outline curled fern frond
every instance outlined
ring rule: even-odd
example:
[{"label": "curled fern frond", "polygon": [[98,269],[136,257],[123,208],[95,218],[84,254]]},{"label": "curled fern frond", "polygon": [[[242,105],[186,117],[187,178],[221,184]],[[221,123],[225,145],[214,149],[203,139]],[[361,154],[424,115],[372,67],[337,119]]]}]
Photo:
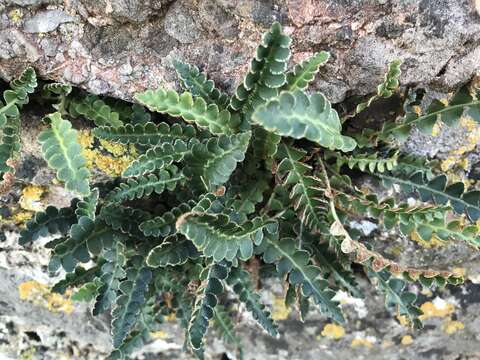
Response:
[{"label": "curled fern frond", "polygon": [[351,151],[356,147],[356,143],[354,139],[341,134],[341,124],[337,112],[332,108],[330,103],[323,94],[318,93],[308,96],[300,90],[292,92],[283,91],[277,98],[273,98],[265,104],[258,106],[252,116],[253,121],[267,130],[282,136],[292,137],[296,139],[305,138],[331,150],[339,149],[345,152]]},{"label": "curled fern frond", "polygon": [[390,171],[394,169],[398,164],[398,159],[400,153],[396,152],[390,156],[385,158],[379,157],[377,153],[371,154],[360,154],[349,156],[336,155],[337,162],[337,166],[347,165],[350,169],[357,168],[363,171],[369,170],[371,173],[378,172],[382,173],[387,170]]},{"label": "curled fern frond", "polygon": [[189,259],[197,258],[200,254],[191,241],[184,239],[179,239],[179,237],[174,235],[166,238],[162,244],[155,247],[149,253],[146,261],[148,265],[153,268],[160,267],[182,265]]},{"label": "curled fern frond", "polygon": [[99,198],[99,191],[97,187],[90,192],[90,194],[81,201],[78,202],[75,212],[78,218],[85,216],[89,217],[93,220],[95,219],[96,211],[97,206]]},{"label": "curled fern frond", "polygon": [[74,191],[84,196],[89,195],[90,191],[88,178],[90,174],[86,167],[86,161],[81,152],[81,147],[77,140],[77,131],[73,129],[69,121],[62,119],[61,115],[57,112],[46,116],[50,121],[51,125],[50,129],[45,130],[40,133],[38,140],[42,146],[42,152],[50,167],[57,171],[57,175],[58,179],[65,183],[65,187],[69,190]]}]

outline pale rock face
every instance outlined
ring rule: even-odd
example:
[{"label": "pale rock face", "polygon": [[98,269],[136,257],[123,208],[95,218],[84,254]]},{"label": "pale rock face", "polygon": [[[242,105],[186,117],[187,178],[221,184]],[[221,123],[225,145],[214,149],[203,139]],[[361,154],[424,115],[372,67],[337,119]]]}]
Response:
[{"label": "pale rock face", "polygon": [[[231,93],[246,71],[262,33],[273,21],[280,21],[293,40],[293,61],[303,59],[314,51],[329,50],[333,56],[314,82],[314,89],[323,91],[333,102],[339,102],[350,96],[370,94],[382,80],[387,63],[394,58],[403,59],[401,83],[446,92],[469,80],[480,70],[480,0],[361,0],[155,0],[145,1],[123,0],[0,0],[0,76],[8,81],[32,63],[43,78],[68,82],[92,92],[130,99],[135,92],[161,85],[175,87],[177,83],[171,63],[174,58],[195,64],[207,72],[222,88]],[[309,359],[342,360],[354,357],[373,359],[416,359],[473,358],[480,353],[480,290],[479,255],[460,243],[447,248],[421,249],[397,234],[380,234],[375,245],[387,254],[397,254],[399,261],[413,265],[452,266],[465,268],[472,282],[429,295],[416,286],[410,289],[420,295],[419,304],[428,302],[439,311],[450,306],[453,310],[449,317],[433,316],[426,320],[426,329],[412,335],[413,343],[406,345],[401,342],[402,337],[411,333],[384,309],[383,300],[363,278],[359,286],[365,291],[366,299],[355,299],[345,294],[338,295],[349,320],[341,339],[332,340],[320,335],[328,320],[314,312],[304,324],[297,320],[294,312],[280,324],[280,337],[274,340],[266,335],[243,313],[238,327],[245,349],[245,359]],[[19,286],[29,280],[50,286],[56,279],[49,278],[46,270],[49,254],[40,242],[32,247],[22,248],[17,243],[19,228],[11,226],[0,231],[0,359],[16,359],[31,349],[36,350],[33,359],[58,359],[67,356],[74,359],[102,359],[110,348],[109,319],[93,319],[88,308],[77,304],[72,314],[55,313],[44,307],[20,299]],[[24,119],[22,161],[18,176],[21,181],[49,187],[54,175],[39,157],[39,148],[35,140],[39,130],[40,119],[30,114]],[[470,126],[445,130],[439,136],[433,137],[414,132],[403,149],[410,153],[435,156],[447,161],[452,150],[467,142],[475,147]],[[137,355],[138,359],[188,359],[182,352],[183,336],[180,327],[168,322],[162,328],[162,336]],[[261,297],[274,309],[283,293],[281,284],[267,282]],[[206,358],[219,359],[225,353],[234,358],[232,350],[210,336]],[[69,202],[68,195],[58,187],[48,189],[49,203],[61,206]],[[18,201],[20,190],[18,185],[10,195],[0,197],[0,208],[11,206]],[[473,172],[480,158],[476,150],[466,154]],[[461,321],[465,329],[447,334],[449,321]],[[376,236],[378,231],[368,222],[361,222],[359,228]]]}]

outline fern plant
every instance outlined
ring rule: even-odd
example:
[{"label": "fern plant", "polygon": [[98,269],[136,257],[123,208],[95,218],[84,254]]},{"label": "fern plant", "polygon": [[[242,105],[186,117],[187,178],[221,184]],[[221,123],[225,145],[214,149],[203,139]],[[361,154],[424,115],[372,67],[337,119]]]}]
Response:
[{"label": "fern plant", "polygon": [[[212,321],[217,331],[242,354],[232,314],[241,303],[266,332],[277,337],[277,325],[256,290],[265,266],[287,285],[286,304],[299,304],[303,319],[311,304],[336,323],[346,321],[335,295],[341,289],[357,297],[363,296],[354,278],[365,275],[385,298],[386,306],[407,318],[412,326],[421,327],[415,295],[408,291],[408,284],[417,282],[427,287],[462,283],[462,276],[448,269],[415,268],[383,257],[367,239],[360,240],[350,225],[353,218],[368,217],[386,229],[398,228],[405,237],[415,233],[428,242],[434,237],[444,240],[465,242],[475,249],[480,246],[480,192],[448,179],[429,159],[415,159],[400,152],[399,143],[414,125],[427,132],[437,120],[453,126],[461,116],[470,116],[480,123],[480,93],[464,87],[447,104],[434,101],[422,116],[411,93],[402,94],[399,88],[400,62],[392,62],[378,92],[356,108],[353,114],[339,114],[322,92],[306,92],[309,84],[330,55],[321,52],[288,70],[290,39],[276,22],[263,37],[246,76],[230,99],[196,67],[176,60],[174,64],[185,92],[180,94],[170,89],[149,90],[135,95],[135,100],[150,110],[91,97],[78,98],[58,86],[50,86],[57,111],[45,117],[45,129],[39,137],[44,157],[67,188],[78,195],[69,208],[50,207],[34,216],[21,233],[20,242],[27,245],[46,235],[59,236],[47,244],[53,254],[49,268],[53,273],[62,267],[68,274],[54,289],[79,288],[76,299],[91,301],[94,315],[111,311],[113,352],[108,359],[125,359],[136,348],[149,340],[149,335],[166,317],[175,314],[185,331],[185,348],[203,359],[206,332]],[[93,133],[97,139],[134,146],[140,154],[117,180],[93,183],[81,153],[76,133],[68,119],[83,117],[96,124]],[[6,104],[0,111],[5,148],[18,141],[9,124],[19,123],[18,108],[25,103],[35,84],[33,71],[27,70],[5,95]],[[383,127],[356,133],[348,125],[380,97],[390,97],[394,92],[405,101],[403,116],[386,120]],[[366,176],[389,189],[397,183],[403,193],[418,197],[415,206],[401,200],[404,196],[380,199],[359,189],[351,180]],[[226,303],[226,292],[235,300]]]}]

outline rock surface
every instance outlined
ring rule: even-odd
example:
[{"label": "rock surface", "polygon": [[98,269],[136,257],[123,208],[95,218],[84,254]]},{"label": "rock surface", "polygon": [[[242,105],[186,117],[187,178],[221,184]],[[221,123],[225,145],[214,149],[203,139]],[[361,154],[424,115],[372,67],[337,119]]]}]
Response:
[{"label": "rock surface", "polygon": [[[273,20],[280,21],[293,39],[293,60],[298,61],[318,50],[328,49],[334,55],[314,84],[337,103],[350,96],[370,94],[382,79],[386,64],[395,57],[403,60],[401,83],[405,85],[421,85],[444,93],[467,81],[480,71],[480,18],[475,9],[475,2],[468,0],[200,0],[193,1],[157,0],[142,1],[127,0],[0,0],[0,77],[9,80],[23,70],[27,64],[33,64],[44,78],[65,81],[93,92],[129,99],[135,92],[160,85],[176,86],[171,61],[181,59],[197,65],[210,74],[225,90],[232,91],[245,72],[261,34]],[[244,313],[238,328],[244,343],[246,359],[393,359],[480,359],[480,256],[462,245],[426,249],[396,234],[381,234],[376,241],[378,249],[406,264],[415,261],[437,267],[462,267],[470,280],[466,285],[433,293],[413,287],[420,297],[419,304],[428,313],[425,330],[413,333],[383,308],[383,300],[364,279],[360,282],[368,301],[343,299],[348,321],[342,330],[326,326],[329,321],[314,312],[304,324],[297,320],[298,315],[283,308],[280,299],[284,291],[278,284],[268,283],[262,296],[280,322],[280,338],[272,339],[263,334]],[[0,198],[0,216],[11,221],[0,225],[0,359],[102,359],[110,349],[108,319],[93,319],[85,306],[67,303],[69,311],[52,311],[47,287],[56,281],[47,276],[48,253],[41,244],[25,249],[17,245],[18,227],[9,211],[18,208],[22,190],[28,183],[46,187],[40,206],[68,204],[68,196],[60,187],[52,185],[53,174],[40,159],[35,139],[39,131],[40,118],[28,113],[22,134],[23,144],[21,164],[17,174],[20,180],[9,194]],[[480,137],[480,130],[467,123],[456,129],[440,129],[440,135],[430,136],[414,133],[404,147],[405,152],[438,157],[448,171],[459,160],[467,159],[466,171],[474,178],[480,157],[476,147]],[[137,355],[136,359],[190,359],[182,352],[183,334],[174,323],[166,323],[155,341]],[[235,352],[210,335],[207,359],[235,358]],[[41,290],[46,304],[21,295],[26,282]]]},{"label": "rock surface", "polygon": [[50,0],[0,0],[0,76],[8,80],[15,76],[28,64],[33,64],[43,77],[72,83],[95,93],[106,94],[128,99],[137,91],[162,85],[174,86],[171,59],[181,59],[199,66],[215,79],[226,90],[232,91],[245,72],[261,34],[274,21],[280,21],[293,39],[293,59],[297,61],[319,50],[329,50],[333,56],[316,83],[335,103],[351,95],[364,95],[373,91],[381,79],[387,63],[396,57],[404,60],[402,80],[403,85],[419,84],[446,91],[469,79],[480,69],[480,19],[473,0],[289,0],[151,0],[147,1],[125,0],[75,0],[66,2]]}]

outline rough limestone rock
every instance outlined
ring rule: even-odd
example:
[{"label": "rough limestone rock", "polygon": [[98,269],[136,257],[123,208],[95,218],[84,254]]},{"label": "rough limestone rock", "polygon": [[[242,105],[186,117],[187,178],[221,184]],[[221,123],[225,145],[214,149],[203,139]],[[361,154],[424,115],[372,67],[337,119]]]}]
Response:
[{"label": "rough limestone rock", "polygon": [[[480,18],[473,0],[133,0],[0,0],[0,76],[7,81],[19,74],[27,64],[32,64],[43,78],[67,82],[92,92],[130,99],[134,92],[160,85],[176,87],[172,59],[180,59],[197,65],[210,74],[222,88],[231,92],[245,72],[262,33],[274,20],[280,21],[293,39],[293,60],[298,61],[319,50],[328,50],[334,55],[318,77],[315,87],[323,91],[336,103],[352,96],[371,93],[382,78],[387,63],[396,57],[403,60],[401,82],[405,85],[417,85],[445,93],[480,73]],[[367,301],[343,297],[342,303],[348,322],[343,329],[332,327],[327,319],[313,312],[303,324],[295,311],[290,312],[282,306],[283,287],[274,282],[265,284],[261,299],[271,307],[280,324],[279,339],[268,338],[243,311],[238,326],[247,360],[308,359],[407,359],[471,360],[480,358],[480,255],[461,243],[427,249],[395,233],[381,233],[365,220],[355,225],[375,241],[375,248],[405,264],[463,268],[469,280],[464,286],[431,292],[414,286],[410,289],[419,295],[418,303],[426,313],[424,330],[412,332],[383,307],[383,300],[364,279],[359,279]],[[69,302],[68,297],[54,298],[47,288],[58,280],[49,278],[46,268],[49,257],[43,241],[25,249],[17,244],[20,221],[12,220],[21,200],[22,190],[28,184],[44,186],[39,206],[68,204],[71,195],[52,183],[54,174],[39,157],[39,147],[35,140],[40,130],[40,119],[34,112],[24,114],[22,137],[23,146],[16,184],[10,193],[0,198],[0,359],[102,359],[110,351],[109,318],[93,318],[85,305]],[[464,158],[468,159],[467,174],[472,179],[480,178],[479,153],[476,146],[480,139],[480,129],[468,123],[454,129],[444,129],[435,137],[414,132],[404,148],[407,153],[439,157],[447,165]],[[183,333],[174,323],[166,322],[151,344],[135,355],[135,359],[191,359],[182,352]],[[207,359],[235,359],[235,352],[211,334],[208,341]]]},{"label": "rough limestone rock", "polygon": [[330,50],[333,56],[316,83],[335,103],[351,95],[364,95],[373,91],[381,78],[387,63],[396,57],[404,60],[402,82],[406,85],[419,84],[446,91],[471,78],[480,69],[480,18],[475,9],[474,0],[197,0],[74,0],[70,1],[48,0],[0,0],[0,76],[7,80],[18,74],[28,64],[33,64],[43,77],[68,82],[96,93],[128,98],[137,91],[162,85],[173,85],[172,59],[181,59],[199,66],[206,71],[225,89],[232,91],[245,72],[261,34],[274,21],[280,21],[293,39],[293,58],[298,61],[318,50]]}]

